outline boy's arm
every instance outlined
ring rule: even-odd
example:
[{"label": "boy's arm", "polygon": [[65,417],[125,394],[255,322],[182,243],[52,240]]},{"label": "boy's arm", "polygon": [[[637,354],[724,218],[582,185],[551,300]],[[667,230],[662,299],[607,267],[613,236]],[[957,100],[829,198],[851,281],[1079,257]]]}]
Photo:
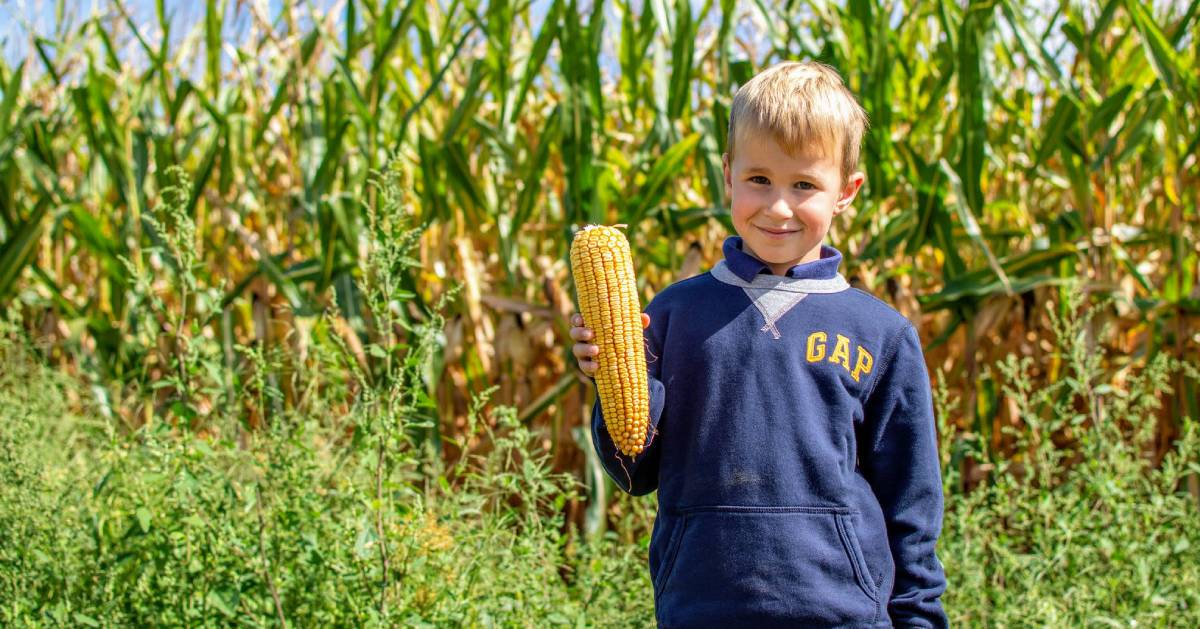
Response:
[{"label": "boy's arm", "polygon": [[645,495],[657,489],[660,452],[659,441],[656,437],[657,428],[664,404],[665,396],[665,389],[660,381],[654,376],[649,376],[650,426],[647,437],[648,445],[635,457],[630,457],[620,453],[610,435],[604,421],[598,390],[593,379],[593,388],[596,392],[592,416],[592,430],[593,444],[606,471],[621,489],[635,496]]},{"label": "boy's arm", "polygon": [[650,317],[649,327],[645,329],[648,390],[650,411],[647,444],[641,453],[632,458],[620,453],[610,435],[605,424],[597,385],[592,377],[593,388],[595,392],[591,428],[593,445],[605,470],[621,489],[635,496],[645,495],[657,489],[660,453],[659,439],[657,433],[665,402],[665,388],[660,379],[661,367],[661,342],[666,322],[666,313],[656,310],[652,301],[646,310]]},{"label": "boy's arm", "polygon": [[931,391],[920,339],[914,327],[907,325],[891,345],[891,356],[885,348],[880,374],[864,405],[864,425],[859,441],[860,466],[882,507],[890,546],[896,569],[895,585],[888,606],[889,617],[897,627],[947,627],[948,621],[939,599],[946,587],[943,568],[935,553],[935,547],[942,527],[943,497]]}]

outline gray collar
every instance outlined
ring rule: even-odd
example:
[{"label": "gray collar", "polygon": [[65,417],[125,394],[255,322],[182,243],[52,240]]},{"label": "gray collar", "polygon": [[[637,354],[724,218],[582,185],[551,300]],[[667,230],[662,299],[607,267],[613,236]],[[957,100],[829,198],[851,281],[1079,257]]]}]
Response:
[{"label": "gray collar", "polygon": [[810,278],[804,279],[763,273],[756,276],[752,282],[747,282],[737,275],[727,267],[725,261],[721,260],[710,271],[714,278],[722,282],[748,289],[773,290],[796,293],[835,293],[843,291],[849,288],[849,284],[840,273],[831,278],[823,279],[816,279]]}]

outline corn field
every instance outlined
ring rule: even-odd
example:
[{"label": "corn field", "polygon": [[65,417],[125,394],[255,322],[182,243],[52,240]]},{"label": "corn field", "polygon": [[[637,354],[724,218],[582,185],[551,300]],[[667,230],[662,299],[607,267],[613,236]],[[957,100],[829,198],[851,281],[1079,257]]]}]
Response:
[{"label": "corn field", "polygon": [[[1073,343],[1104,357],[1103,368],[1119,385],[1131,364],[1161,355],[1194,362],[1200,357],[1199,214],[1200,1],[1161,3],[1126,0],[1067,2],[861,0],[804,2],[340,0],[316,3],[212,0],[187,3],[114,1],[0,4],[13,23],[0,73],[0,304],[37,342],[44,360],[87,385],[99,412],[129,429],[159,421],[216,431],[211,418],[233,414],[252,430],[334,395],[321,415],[336,427],[368,383],[386,380],[403,349],[442,303],[432,367],[420,374],[417,438],[449,460],[492,445],[467,434],[474,395],[494,388],[493,402],[513,406],[558,470],[603,481],[585,433],[591,392],[569,353],[568,316],[575,311],[568,254],[573,232],[585,223],[627,224],[643,303],[668,284],[709,269],[732,230],[720,168],[735,87],[776,60],[817,59],[838,68],[871,117],[861,162],[868,178],[857,205],[836,218],[830,241],[846,255],[845,276],[918,323],[934,380],[959,400],[943,420],[963,488],[987,482],[995,463],[1022,455],[1009,429],[1021,422],[999,375],[984,367],[1011,353],[1033,360],[1032,381],[1043,387],[1060,379],[1064,356],[1050,341],[1045,303],[1065,314],[1073,292],[1101,305],[1100,313]],[[369,242],[385,232],[376,219],[387,203],[420,235],[388,262],[396,280],[384,300],[367,299]],[[1156,459],[1178,438],[1181,417],[1200,417],[1200,387],[1180,371],[1153,420]],[[606,495],[593,484],[593,496],[563,506],[571,520],[603,528]],[[1051,435],[1056,446],[1069,453],[1086,416]],[[239,391],[265,381],[275,393],[247,402]]]}]

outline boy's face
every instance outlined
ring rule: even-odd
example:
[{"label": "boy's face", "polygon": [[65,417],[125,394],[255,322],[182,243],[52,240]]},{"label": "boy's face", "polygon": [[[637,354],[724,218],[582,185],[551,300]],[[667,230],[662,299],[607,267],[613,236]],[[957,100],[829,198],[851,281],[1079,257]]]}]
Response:
[{"label": "boy's face", "polygon": [[829,229],[833,217],[850,205],[866,177],[860,172],[853,172],[844,183],[841,177],[839,151],[830,151],[830,155],[822,156],[818,153],[790,157],[774,138],[752,131],[739,134],[735,158],[730,162],[728,153],[723,155],[726,194],[731,198],[733,226],[743,241],[743,250],[767,263],[775,275],[783,275],[793,265],[820,259],[820,247]]}]

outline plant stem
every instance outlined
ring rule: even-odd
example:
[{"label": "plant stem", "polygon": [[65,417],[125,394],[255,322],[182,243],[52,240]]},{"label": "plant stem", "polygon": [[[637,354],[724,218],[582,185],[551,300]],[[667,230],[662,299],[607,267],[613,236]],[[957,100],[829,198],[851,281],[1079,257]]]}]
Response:
[{"label": "plant stem", "polygon": [[379,604],[379,612],[381,617],[386,615],[386,595],[389,579],[389,559],[387,551],[383,522],[383,471],[385,460],[386,437],[381,436],[377,451],[376,484],[376,498],[377,502],[376,529],[378,539],[383,576]]},{"label": "plant stem", "polygon": [[260,556],[264,565],[264,576],[273,599],[277,616],[281,626],[286,629],[287,623],[282,607],[280,597],[277,589],[271,576],[270,564],[265,551],[265,523],[262,512],[262,500],[261,487],[256,484],[256,509],[259,526],[258,532],[260,547]]}]

